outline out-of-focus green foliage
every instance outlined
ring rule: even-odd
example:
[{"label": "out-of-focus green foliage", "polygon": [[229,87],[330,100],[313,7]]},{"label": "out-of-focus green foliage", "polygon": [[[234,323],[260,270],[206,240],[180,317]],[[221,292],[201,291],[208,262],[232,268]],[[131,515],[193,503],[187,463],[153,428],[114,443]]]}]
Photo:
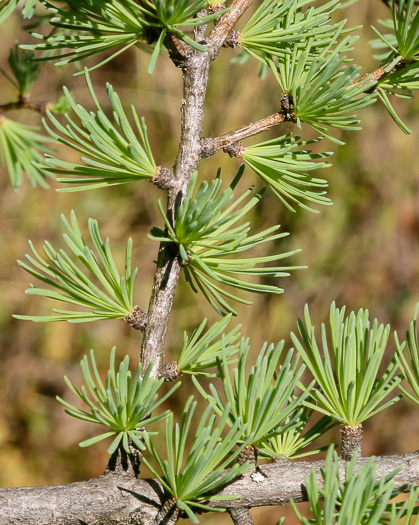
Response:
[{"label": "out-of-focus green foliage", "polygon": [[52,140],[38,133],[38,127],[34,126],[30,126],[16,122],[0,114],[0,165],[7,167],[7,168],[12,185],[15,191],[22,185],[24,173],[28,176],[33,186],[39,185],[45,188],[49,187],[45,179],[48,173],[37,164],[43,160],[43,153],[53,153],[52,149],[46,146],[46,143],[50,143]]},{"label": "out-of-focus green foliage", "polygon": [[36,81],[40,73],[40,66],[34,59],[34,53],[20,49],[18,43],[16,42],[14,47],[10,51],[8,61],[13,77],[12,79],[1,67],[0,72],[14,85],[19,92],[19,96],[23,97],[28,95],[33,85]]}]

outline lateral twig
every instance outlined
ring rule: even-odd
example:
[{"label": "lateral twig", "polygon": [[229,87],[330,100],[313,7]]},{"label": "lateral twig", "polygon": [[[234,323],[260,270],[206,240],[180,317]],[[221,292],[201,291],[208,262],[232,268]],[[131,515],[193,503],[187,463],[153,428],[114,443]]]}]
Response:
[{"label": "lateral twig", "polygon": [[[253,136],[269,129],[274,126],[282,124],[286,122],[296,122],[293,112],[292,100],[288,107],[286,103],[289,98],[284,94],[281,102],[282,110],[257,121],[243,126],[235,130],[214,138],[204,138],[200,141],[202,145],[201,158],[208,158],[222,149],[229,153],[232,146],[249,137]],[[409,65],[412,61],[402,61],[389,70],[390,64],[386,64],[378,68],[371,73],[367,73],[350,84],[348,89],[369,78],[372,85],[367,91],[368,93],[375,91],[378,81]],[[230,156],[238,156],[234,154]]]},{"label": "lateral twig", "polygon": [[[389,76],[394,73],[406,67],[412,63],[412,61],[401,61],[392,68],[390,68],[390,62],[384,65],[369,73],[364,74],[363,76],[357,79],[348,86],[348,89],[369,78],[371,83],[377,82],[384,78]],[[375,85],[368,91],[374,91],[377,86]]]},{"label": "lateral twig", "polygon": [[258,121],[245,125],[238,129],[225,134],[219,137],[213,138],[202,138],[202,149],[201,154],[202,158],[209,158],[220,150],[225,150],[246,138],[253,136],[269,129],[274,126],[279,125],[291,120],[282,112],[277,112]]},{"label": "lateral twig", "polygon": [[18,109],[28,109],[36,112],[42,115],[45,115],[47,110],[51,103],[46,101],[38,102],[33,102],[27,97],[19,97],[19,99],[15,101],[4,104],[0,104],[0,113]]}]

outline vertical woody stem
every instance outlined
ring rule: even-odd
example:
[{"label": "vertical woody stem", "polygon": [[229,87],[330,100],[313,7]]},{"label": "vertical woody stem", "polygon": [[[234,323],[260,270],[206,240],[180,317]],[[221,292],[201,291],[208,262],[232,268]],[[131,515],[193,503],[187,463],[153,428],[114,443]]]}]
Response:
[{"label": "vertical woody stem", "polygon": [[[230,515],[232,521],[234,525],[254,525],[253,519],[252,519],[249,508],[245,507],[239,507],[237,508],[233,508],[228,511]],[[238,463],[242,465],[247,461],[249,461],[256,468],[258,452],[255,446],[247,445],[240,453],[237,459]],[[242,477],[249,476],[249,471],[244,474],[245,475]]]},{"label": "vertical woody stem", "polygon": [[[185,196],[191,176],[198,166],[201,156],[201,141],[205,98],[207,89],[209,68],[210,62],[216,58],[221,47],[229,32],[240,17],[251,4],[253,0],[235,0],[229,12],[222,16],[210,35],[208,41],[209,52],[201,52],[194,50],[186,57],[183,69],[183,96],[181,112],[181,129],[179,149],[174,169],[174,187],[168,192],[167,213],[168,220],[173,222],[177,210]],[[163,358],[163,348],[174,298],[181,269],[181,261],[177,254],[172,252],[170,245],[162,243],[159,248],[159,252],[152,293],[150,300],[140,357],[144,368],[153,362],[153,375],[158,377]]]},{"label": "vertical woody stem", "polygon": [[[200,159],[202,128],[204,113],[204,105],[208,79],[208,72],[210,61],[208,53],[196,52],[189,59],[188,66],[183,69],[183,96],[181,112],[181,130],[179,150],[174,169],[174,187],[168,192],[167,213],[169,220],[173,221],[176,210],[184,199],[191,176],[197,168]],[[152,293],[149,305],[147,320],[141,352],[141,359],[144,369],[153,361],[153,375],[157,376],[162,363],[164,343],[175,293],[181,269],[181,263],[177,254],[173,254],[170,250],[171,246],[163,243],[160,246]]]}]

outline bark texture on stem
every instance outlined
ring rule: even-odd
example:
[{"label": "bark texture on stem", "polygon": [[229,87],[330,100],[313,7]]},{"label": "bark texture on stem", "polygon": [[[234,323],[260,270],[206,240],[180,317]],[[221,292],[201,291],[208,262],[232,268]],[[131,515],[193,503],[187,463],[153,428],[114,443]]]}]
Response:
[{"label": "bark texture on stem", "polygon": [[341,458],[346,461],[349,461],[353,456],[356,451],[361,458],[362,437],[363,437],[362,423],[357,425],[346,425],[341,428]]},{"label": "bark texture on stem", "polygon": [[229,511],[230,516],[234,525],[254,525],[254,523],[249,510],[250,509],[242,507],[237,509],[233,509]]},{"label": "bark texture on stem", "polygon": [[[183,97],[181,111],[181,129],[179,150],[174,169],[174,177],[173,186],[168,193],[167,211],[169,220],[173,221],[177,209],[185,197],[190,178],[197,167],[200,159],[202,127],[204,112],[204,104],[208,80],[208,73],[210,58],[208,53],[196,52],[188,59],[188,66],[183,69]],[[163,349],[171,311],[181,269],[181,264],[178,254],[173,254],[170,245],[163,243],[160,246],[152,293],[149,306],[141,353],[141,359],[144,369],[153,361],[153,375],[158,376],[163,357]]]},{"label": "bark texture on stem", "polygon": [[[237,462],[241,465],[249,461],[254,467],[244,473],[242,477],[251,480],[250,482],[254,481],[253,477],[257,463],[258,452],[256,447],[252,445],[247,445],[240,453],[237,458]],[[239,507],[237,508],[233,508],[228,511],[234,525],[253,525],[253,521],[248,507]]]},{"label": "bark texture on stem", "polygon": [[239,454],[237,458],[237,462],[241,465],[249,461],[252,465],[256,466],[257,462],[258,454],[257,448],[252,445],[248,445],[244,447],[244,448]]},{"label": "bark texture on stem", "polygon": [[180,511],[176,505],[176,501],[171,498],[166,501],[156,516],[154,520],[153,525],[174,525],[178,520],[180,516]]},{"label": "bark texture on stem", "polygon": [[274,126],[279,125],[287,121],[286,117],[283,113],[279,112],[255,122],[245,125],[238,129],[225,134],[219,137],[213,138],[206,138],[202,139],[202,150],[201,154],[203,158],[209,158],[221,149],[226,149],[234,144],[239,142],[246,138],[253,136],[269,129]]},{"label": "bark texture on stem", "polygon": [[[0,525],[79,525],[83,524],[98,525],[152,525],[161,508],[168,499],[158,480],[146,480],[124,477],[113,474],[107,474],[89,481],[74,483],[67,485],[0,489]],[[297,502],[305,501],[307,497],[304,487],[305,481],[313,467],[319,480],[321,480],[320,468],[324,468],[324,461],[308,462],[283,462],[260,466],[255,471],[258,475],[245,476],[239,479],[217,494],[221,496],[241,495],[241,499],[214,501],[209,504],[213,507],[232,509],[262,506],[282,505],[292,498]],[[419,482],[419,453],[395,456],[379,457],[375,458],[378,465],[377,477],[386,475],[402,464],[402,468],[395,478],[395,488]],[[370,458],[359,458],[356,469],[365,464]],[[343,475],[346,462],[340,461],[340,468]]]},{"label": "bark texture on stem", "polygon": [[[173,186],[168,192],[167,214],[169,221],[173,221],[177,210],[185,196],[191,176],[196,169],[201,159],[201,147],[202,127],[204,115],[204,105],[208,81],[208,74],[210,62],[217,57],[220,49],[229,31],[244,12],[251,4],[253,0],[235,0],[229,12],[221,16],[208,41],[209,52],[192,51],[183,65],[183,97],[181,111],[181,128],[179,149],[173,172],[174,176]],[[141,359],[144,371],[152,361],[153,365],[153,375],[157,377],[162,364],[164,344],[174,298],[181,270],[181,262],[178,254],[174,254],[170,245],[164,243],[160,245],[152,292],[150,300],[141,352]]]}]

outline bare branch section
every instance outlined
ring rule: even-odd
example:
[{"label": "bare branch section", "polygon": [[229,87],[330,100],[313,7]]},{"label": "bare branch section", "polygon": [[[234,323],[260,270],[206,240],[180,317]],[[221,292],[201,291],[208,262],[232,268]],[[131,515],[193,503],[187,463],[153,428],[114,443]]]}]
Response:
[{"label": "bare branch section", "polygon": [[287,117],[281,112],[279,112],[244,126],[236,130],[215,138],[206,138],[202,139],[202,149],[201,154],[203,158],[209,158],[221,149],[225,150],[246,138],[253,136],[269,129],[274,126],[282,124],[287,121]]},{"label": "bare branch section", "polygon": [[207,43],[211,56],[212,61],[217,57],[219,52],[230,32],[244,13],[252,4],[252,0],[235,0],[232,5],[230,10],[228,12],[221,16],[214,28],[211,32],[207,40]]},{"label": "bare branch section", "polygon": [[[87,523],[91,525],[120,525],[153,525],[159,512],[168,499],[161,486],[156,480],[140,480],[109,473],[85,482],[73,483],[67,485],[0,489],[0,525],[78,525]],[[304,501],[306,497],[304,486],[305,480],[313,467],[320,480],[320,469],[324,467],[324,461],[311,462],[283,462],[257,467],[257,476],[245,476],[230,485],[217,495],[221,496],[242,495],[241,499],[213,501],[211,507],[232,509],[279,505],[288,502],[291,498],[298,502]],[[397,488],[419,482],[419,453],[395,456],[377,457],[376,461],[378,465],[377,476],[382,477],[402,464],[402,470],[395,476],[395,484]],[[358,462],[358,466],[364,465],[370,458],[361,458]],[[345,462],[341,461],[341,475],[344,471]]]}]

